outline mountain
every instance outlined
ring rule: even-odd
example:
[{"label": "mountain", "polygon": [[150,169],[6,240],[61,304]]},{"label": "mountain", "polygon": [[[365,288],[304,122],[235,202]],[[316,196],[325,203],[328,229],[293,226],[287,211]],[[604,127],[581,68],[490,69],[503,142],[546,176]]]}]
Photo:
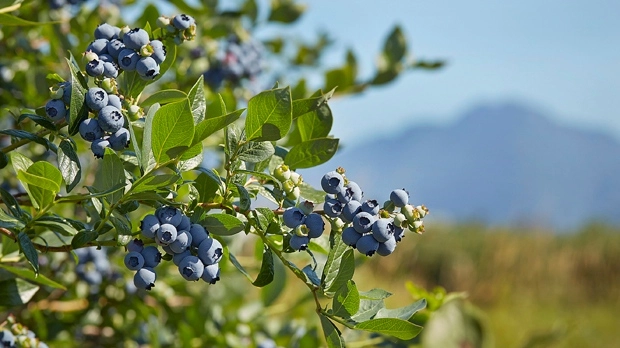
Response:
[{"label": "mountain", "polygon": [[513,103],[476,107],[465,113],[456,123],[446,126],[416,126],[389,138],[370,140],[366,144],[345,149],[326,164],[316,168],[302,171],[304,178],[312,184],[317,184],[322,173],[340,166],[346,168],[349,177],[362,187],[367,197],[385,201],[392,189],[405,187],[410,191],[413,203],[426,205],[434,216],[457,221],[475,220],[493,224],[512,224],[547,227],[565,230],[575,229],[592,220],[601,220],[620,225],[620,214],[617,210],[620,206],[620,143],[609,135],[558,125],[533,108]]}]

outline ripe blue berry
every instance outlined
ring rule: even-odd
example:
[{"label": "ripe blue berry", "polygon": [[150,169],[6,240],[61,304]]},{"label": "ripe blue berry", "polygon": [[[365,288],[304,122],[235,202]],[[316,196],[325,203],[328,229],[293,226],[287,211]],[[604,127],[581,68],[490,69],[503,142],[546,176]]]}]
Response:
[{"label": "ripe blue berry", "polygon": [[372,234],[375,239],[380,243],[384,242],[390,238],[394,236],[395,227],[393,223],[390,219],[386,218],[381,218],[376,220],[372,226]]},{"label": "ripe blue berry", "polygon": [[213,264],[205,266],[201,279],[208,283],[213,284],[220,280],[220,270],[218,262]]},{"label": "ripe blue berry", "polygon": [[198,224],[192,224],[189,230],[189,232],[192,236],[192,240],[191,245],[195,247],[198,247],[202,242],[203,241],[209,237],[208,233],[203,226],[202,226]]},{"label": "ripe blue berry", "polygon": [[181,253],[191,246],[192,238],[191,234],[188,231],[184,230],[178,230],[177,236],[176,240],[169,245],[169,247],[173,253]]},{"label": "ripe blue berry", "polygon": [[405,231],[403,228],[399,227],[396,226],[395,228],[394,237],[396,242],[400,242],[405,235]]},{"label": "ripe blue berry", "polygon": [[379,213],[380,209],[379,203],[375,200],[366,200],[363,204],[362,202],[361,210],[368,213],[372,215],[376,215]]},{"label": "ripe blue berry", "polygon": [[168,245],[175,241],[177,237],[178,233],[176,227],[172,225],[167,223],[163,223],[158,230],[156,236],[158,241],[163,245]]},{"label": "ripe blue berry", "polygon": [[191,281],[195,281],[199,279],[202,275],[205,267],[201,260],[197,256],[190,255],[181,260],[178,266],[180,272],[184,279]]},{"label": "ripe blue berry", "polygon": [[138,51],[145,45],[149,43],[149,38],[148,33],[144,30],[140,28],[134,28],[128,32],[123,35],[122,39],[125,46],[131,49]]},{"label": "ripe blue berry", "polygon": [[66,115],[66,110],[65,105],[63,101],[58,99],[52,99],[46,103],[45,110],[47,115],[55,122],[62,120]]},{"label": "ripe blue berry", "polygon": [[161,64],[165,59],[167,54],[166,49],[162,42],[159,40],[152,40],[150,43],[151,47],[153,48],[153,52],[151,56],[156,62],[157,64]]},{"label": "ripe blue berry", "polygon": [[60,85],[63,89],[63,94],[62,99],[66,106],[70,105],[71,101],[72,89],[72,85],[70,81],[67,81],[60,84]]},{"label": "ripe blue berry", "polygon": [[303,223],[305,219],[305,215],[303,213],[299,208],[295,207],[291,207],[284,211],[283,216],[282,214],[284,224],[288,227],[291,228],[295,228]]},{"label": "ripe blue berry", "polygon": [[160,69],[158,64],[153,57],[143,57],[137,62],[136,66],[136,70],[141,77],[147,79],[153,79],[159,75]]},{"label": "ripe blue berry", "polygon": [[140,252],[144,259],[144,267],[155,267],[161,262],[161,258],[162,256],[160,252],[157,247],[153,246],[149,246],[142,248],[144,249]]},{"label": "ripe blue berry", "polygon": [[135,251],[137,252],[141,252],[143,249],[144,248],[144,244],[141,240],[136,238],[129,242],[126,247],[129,252]]},{"label": "ripe blue berry", "polygon": [[343,243],[349,246],[351,246],[355,248],[358,241],[362,236],[361,234],[356,231],[353,227],[348,227],[343,230],[342,235],[342,239]]},{"label": "ripe blue berry", "polygon": [[107,105],[116,107],[117,109],[121,110],[122,108],[122,103],[120,97],[114,94],[108,94],[108,103]]},{"label": "ripe blue berry", "polygon": [[125,266],[130,270],[138,270],[144,267],[144,262],[145,262],[144,258],[140,253],[135,251],[131,251],[125,256],[124,261]]},{"label": "ripe blue berry", "polygon": [[186,249],[186,250],[180,253],[175,253],[173,256],[172,260],[174,264],[178,266],[183,259],[187,256],[188,256],[192,255],[189,249]]},{"label": "ripe blue berry", "polygon": [[376,219],[376,217],[368,213],[364,212],[360,212],[353,218],[352,225],[358,233],[364,233],[369,232]]},{"label": "ripe blue berry", "polygon": [[92,59],[94,60],[89,61],[86,66],[85,69],[88,75],[90,76],[97,77],[103,75],[104,69],[104,63],[100,60],[96,59]]},{"label": "ripe blue berry", "polygon": [[177,226],[177,230],[179,231],[183,230],[185,231],[189,231],[191,227],[191,223],[190,218],[184,215],[182,215],[181,221]]},{"label": "ripe blue berry", "polygon": [[125,46],[122,41],[117,39],[113,39],[108,42],[107,48],[108,54],[114,58],[116,60],[118,60],[119,54],[125,47]]},{"label": "ripe blue berry", "polygon": [[156,210],[155,214],[158,218],[161,223],[171,224],[176,227],[181,223],[183,215],[180,210],[172,206],[162,206]]},{"label": "ripe blue berry", "polygon": [[151,290],[156,280],[156,274],[153,269],[148,267],[144,267],[136,272],[134,279],[134,285],[139,289]]},{"label": "ripe blue berry", "polygon": [[139,60],[140,56],[133,50],[128,48],[124,48],[119,52],[117,61],[119,66],[122,70],[129,71],[134,71]]},{"label": "ripe blue berry", "polygon": [[306,250],[310,241],[310,238],[306,236],[300,236],[293,234],[295,235],[292,235],[290,240],[290,244],[289,244],[292,249],[299,251]]},{"label": "ripe blue berry", "polygon": [[361,189],[358,184],[352,181],[348,181],[350,182],[345,186],[343,190],[339,191],[337,194],[337,199],[343,203],[347,203],[352,200],[361,201],[363,194]]},{"label": "ripe blue berry", "polygon": [[409,198],[409,193],[403,189],[395,189],[397,190],[393,190],[390,194],[390,199],[395,206],[398,207],[402,207],[408,204]]},{"label": "ripe blue berry", "polygon": [[172,24],[176,29],[180,30],[184,30],[195,24],[195,20],[190,16],[185,14],[180,14],[175,16],[172,20]]},{"label": "ripe blue berry", "polygon": [[375,240],[371,233],[366,235],[364,235],[357,241],[356,246],[357,250],[361,253],[367,256],[372,256],[377,250],[379,246],[379,242]]},{"label": "ripe blue berry", "polygon": [[125,121],[122,114],[120,110],[113,106],[108,105],[104,107],[100,110],[98,114],[98,119],[99,125],[105,132],[115,133],[123,127]]},{"label": "ripe blue berry", "polygon": [[101,88],[97,87],[91,87],[87,92],[85,96],[85,101],[87,105],[91,110],[96,112],[100,110],[104,107],[108,105],[108,101],[109,101],[107,92]]},{"label": "ripe blue berry", "polygon": [[304,223],[308,229],[308,238],[316,238],[320,237],[323,233],[325,227],[325,223],[323,219],[320,214],[314,213],[310,213],[305,219]]},{"label": "ripe blue berry", "polygon": [[116,78],[117,77],[119,72],[119,68],[117,64],[114,62],[104,62],[104,70],[103,75],[106,77],[112,78]]},{"label": "ripe blue berry", "polygon": [[325,204],[324,205],[324,209],[325,215],[332,218],[336,218],[341,215],[341,214],[343,210],[343,204],[337,200],[335,199],[330,198],[326,198]]},{"label": "ripe blue berry", "polygon": [[108,52],[107,48],[109,40],[105,39],[101,38],[103,39],[97,39],[92,42],[87,48],[86,52],[90,51],[98,55],[107,54]]},{"label": "ripe blue berry", "polygon": [[96,158],[103,158],[103,157],[105,153],[105,149],[109,147],[110,145],[108,140],[106,139],[100,138],[102,139],[97,139],[92,142],[91,145],[91,150]]},{"label": "ripe blue berry", "polygon": [[200,243],[197,253],[198,257],[202,260],[205,265],[210,265],[219,262],[223,255],[223,248],[221,244],[218,240],[208,237]]},{"label": "ripe blue berry", "polygon": [[332,194],[336,194],[344,189],[344,179],[341,174],[335,171],[332,171],[325,174],[321,180],[321,186],[323,190],[327,193]]},{"label": "ripe blue berry", "polygon": [[160,222],[159,219],[154,215],[150,214],[145,216],[141,223],[141,227],[142,235],[148,238],[150,238],[154,239],[157,232],[160,226]]},{"label": "ripe blue berry", "polygon": [[98,59],[104,62],[114,62],[115,60],[111,55],[106,53],[107,54],[103,54],[99,55]]},{"label": "ripe blue berry", "polygon": [[115,39],[117,38],[119,33],[120,33],[120,28],[111,25],[107,23],[103,23],[98,26],[94,31],[94,35],[96,39],[105,39],[110,40]]},{"label": "ripe blue berry", "polygon": [[110,146],[113,150],[118,151],[120,151],[128,147],[128,145],[130,141],[130,134],[127,128],[122,128],[110,136],[109,140]]},{"label": "ripe blue berry", "polygon": [[15,337],[11,331],[7,329],[3,329],[0,333],[0,342],[2,345],[2,347],[14,347],[15,345]]},{"label": "ripe blue berry", "polygon": [[346,222],[352,222],[354,217],[361,211],[362,211],[362,205],[360,202],[352,200],[345,204],[342,211],[341,219]]},{"label": "ripe blue berry", "polygon": [[396,241],[394,237],[392,237],[382,243],[379,243],[376,253],[382,256],[386,256],[392,254],[396,247]]}]

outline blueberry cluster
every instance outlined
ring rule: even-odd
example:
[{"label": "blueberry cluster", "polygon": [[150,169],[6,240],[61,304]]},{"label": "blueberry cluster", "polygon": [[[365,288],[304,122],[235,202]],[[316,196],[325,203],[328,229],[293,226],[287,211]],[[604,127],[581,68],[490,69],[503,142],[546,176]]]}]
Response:
[{"label": "blueberry cluster", "polygon": [[300,187],[303,182],[303,177],[298,173],[290,170],[290,168],[286,165],[283,164],[277,167],[276,167],[273,173],[274,177],[281,182],[284,195],[288,198],[292,200],[297,200],[300,196],[301,192]]},{"label": "blueberry cluster", "polygon": [[104,249],[97,249],[97,247],[89,247],[85,248],[76,249],[75,252],[78,257],[78,263],[75,269],[77,276],[92,286],[91,292],[97,292],[98,287],[102,282],[104,277],[108,278],[108,277],[112,276],[112,272],[111,265],[108,258],[107,253]]},{"label": "blueberry cluster", "polygon": [[[223,255],[223,247],[219,241],[211,237],[204,227],[198,224],[192,224],[189,218],[178,209],[171,206],[162,206],[152,214],[145,216],[141,223],[141,232],[143,237],[154,241],[157,245],[161,246],[166,253],[172,256],[172,261],[177,266],[182,277],[189,281],[196,281],[201,279],[210,284],[215,284],[219,279],[219,262]],[[144,241],[136,239],[127,246],[129,252],[125,257],[124,261],[127,268],[136,272],[134,279],[134,284],[137,288],[149,290],[153,287],[156,279],[156,274],[154,268],[162,261],[162,255],[157,246],[145,246]]]},{"label": "blueberry cluster", "polygon": [[228,38],[224,43],[225,46],[223,55],[217,61],[212,64],[211,68],[204,73],[205,80],[210,85],[216,87],[220,86],[223,81],[226,80],[236,83],[245,78],[253,80],[262,72],[263,49],[262,45],[257,40],[250,40],[242,43],[238,37],[234,36]]},{"label": "blueberry cluster", "polygon": [[320,214],[313,212],[314,208],[314,204],[308,200],[295,207],[291,207],[285,210],[282,216],[284,225],[292,229],[291,236],[289,244],[291,248],[298,251],[307,249],[311,238],[319,238],[323,233],[325,229],[325,222]]},{"label": "blueberry cluster", "polygon": [[64,119],[68,121],[69,114],[68,109],[70,105],[71,97],[71,82],[62,82],[51,88],[50,89],[50,93],[51,99],[46,103],[45,108],[46,115],[54,122],[56,123],[60,122]]},{"label": "blueberry cluster", "polygon": [[48,345],[36,338],[36,334],[23,325],[16,323],[13,316],[9,316],[7,323],[11,327],[5,327],[0,330],[0,347],[8,347],[15,348],[19,347],[42,348],[47,348]]},{"label": "blueberry cluster", "polygon": [[85,69],[88,76],[115,78],[123,71],[136,71],[142,79],[151,80],[158,76],[160,71],[160,64],[166,59],[166,49],[161,40],[150,40],[149,35],[144,29],[138,28],[131,29],[127,27],[121,28],[105,23],[96,28],[94,34],[95,39],[87,48],[85,55],[87,62]]},{"label": "blueberry cluster", "polygon": [[[402,240],[406,228],[418,233],[423,233],[423,226],[422,219],[429,211],[423,206],[414,207],[409,204],[409,193],[403,189],[393,190],[390,195],[390,200],[385,203],[382,209],[376,200],[362,200],[363,193],[359,185],[352,181],[345,179],[342,169],[325,173],[321,181],[322,188],[327,193],[324,204],[324,212],[327,217],[338,219],[349,225],[342,230],[342,241],[346,244],[355,248],[364,255],[371,256],[376,253],[382,256],[387,256],[395,250],[396,244]],[[396,212],[397,207],[400,211]]]},{"label": "blueberry cluster", "polygon": [[169,33],[173,35],[174,40],[177,45],[185,41],[194,39],[196,34],[196,24],[194,18],[186,14],[180,14],[172,17],[160,16],[157,20],[157,26],[165,30]]},{"label": "blueberry cluster", "polygon": [[51,9],[57,9],[70,5],[77,5],[81,3],[86,2],[86,0],[48,0]]},{"label": "blueberry cluster", "polygon": [[87,92],[85,96],[85,102],[91,112],[97,116],[93,118],[88,118],[81,122],[79,129],[79,133],[84,140],[91,142],[91,149],[96,158],[102,158],[106,147],[109,147],[116,151],[122,150],[128,146],[130,141],[130,134],[128,129],[124,127],[125,123],[125,119],[121,110],[122,106],[120,97],[115,94],[110,94],[102,88],[98,87],[92,87]]}]

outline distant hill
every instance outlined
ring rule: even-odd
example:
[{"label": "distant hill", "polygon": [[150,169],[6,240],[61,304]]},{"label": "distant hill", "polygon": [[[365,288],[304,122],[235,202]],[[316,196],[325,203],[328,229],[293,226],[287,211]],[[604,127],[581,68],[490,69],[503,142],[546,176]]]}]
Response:
[{"label": "distant hill", "polygon": [[325,165],[301,172],[308,182],[317,184],[321,174],[338,166],[346,168],[351,179],[359,183],[368,197],[385,200],[391,189],[405,187],[411,192],[413,203],[425,203],[434,215],[453,220],[477,220],[492,224],[536,225],[564,230],[576,228],[589,221],[599,219],[620,225],[620,143],[610,136],[595,132],[575,129],[556,124],[537,111],[518,104],[501,104],[477,107],[464,114],[457,123],[446,126],[429,126],[413,127],[392,137],[372,140],[362,146],[346,148]]}]

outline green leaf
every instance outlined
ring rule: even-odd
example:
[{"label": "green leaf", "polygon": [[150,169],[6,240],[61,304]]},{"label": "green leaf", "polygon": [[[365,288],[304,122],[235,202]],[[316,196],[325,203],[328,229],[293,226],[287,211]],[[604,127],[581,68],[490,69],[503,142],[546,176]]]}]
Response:
[{"label": "green leaf", "polygon": [[154,116],[160,108],[160,104],[153,104],[149,109],[146,116],[144,130],[143,132],[142,149],[141,167],[144,172],[147,172],[156,165],[154,158],[151,145],[152,141],[153,125]]},{"label": "green leaf", "polygon": [[206,99],[204,89],[204,76],[200,74],[200,76],[189,92],[188,97],[190,101],[192,113],[194,120],[194,124],[197,125],[205,119],[206,111]]},{"label": "green leaf", "polygon": [[22,139],[27,139],[35,142],[42,145],[48,149],[53,145],[46,139],[35,134],[31,133],[27,131],[14,129],[8,129],[6,130],[0,130],[0,134],[3,134]]},{"label": "green leaf", "polygon": [[153,118],[153,124],[151,146],[155,160],[158,164],[162,164],[178,157],[188,150],[192,142],[194,134],[194,125],[189,102],[186,98],[184,101],[168,104],[158,109]]},{"label": "green leaf", "polygon": [[81,165],[77,154],[70,140],[61,140],[57,153],[58,157],[58,166],[66,185],[67,192],[70,192],[79,182],[81,178]]},{"label": "green leaf", "polygon": [[372,319],[378,312],[380,310],[385,307],[383,300],[371,299],[365,299],[361,298],[358,311],[351,318],[352,321],[359,322],[366,321]]},{"label": "green leaf", "polygon": [[378,300],[382,300],[387,298],[391,296],[393,294],[383,289],[381,289],[375,288],[368,291],[362,292],[360,292],[360,299]]},{"label": "green leaf", "polygon": [[324,200],[325,196],[325,192],[321,190],[318,190],[313,187],[309,184],[303,181],[299,187],[300,187],[301,196],[305,198],[307,200],[309,200],[316,203],[321,202]]},{"label": "green leaf", "polygon": [[22,252],[32,267],[36,275],[38,275],[39,271],[38,257],[38,253],[30,239],[24,232],[20,232],[17,236],[17,240],[19,244],[21,252]]},{"label": "green leaf", "polygon": [[131,194],[134,194],[147,191],[156,191],[160,189],[170,185],[180,180],[182,178],[176,174],[163,174],[157,175],[151,174],[147,174],[138,184],[132,187]]},{"label": "green leaf", "polygon": [[201,165],[204,159],[203,150],[203,146],[200,142],[189,148],[180,158],[179,163],[177,167],[180,172],[188,171],[196,168]]},{"label": "green leaf", "polygon": [[261,290],[261,298],[264,306],[267,307],[273,304],[278,298],[286,289],[286,283],[287,279],[288,271],[284,266],[282,262],[278,258],[274,258],[274,278],[272,282],[268,285],[264,286]]},{"label": "green leaf", "polygon": [[182,91],[174,89],[169,89],[165,90],[161,90],[156,92],[139,104],[143,107],[152,105],[156,103],[162,105],[170,103],[182,101],[188,97],[186,93]]},{"label": "green leaf", "polygon": [[75,228],[64,221],[60,220],[52,219],[48,219],[51,217],[43,217],[43,218],[36,220],[34,224],[36,226],[41,226],[65,236],[72,236],[78,233],[78,232]]},{"label": "green leaf", "polygon": [[409,340],[417,336],[423,328],[405,320],[392,318],[381,318],[379,319],[373,319],[359,323],[354,327],[357,329],[376,333],[393,336],[402,340]]},{"label": "green leaf", "polygon": [[0,307],[11,307],[20,306],[28,303],[39,289],[39,286],[23,280],[14,278],[0,281]]},{"label": "green leaf", "polygon": [[252,281],[252,277],[250,275],[245,269],[239,262],[235,256],[231,253],[229,252],[228,254],[229,260],[235,267],[238,270],[250,281]]},{"label": "green leaf", "polygon": [[243,231],[245,226],[243,222],[234,216],[226,214],[218,213],[216,214],[211,214],[206,217],[203,223],[203,225],[209,232],[213,234],[222,236],[233,235],[242,231]]},{"label": "green leaf", "polygon": [[245,212],[249,210],[251,206],[251,198],[248,192],[244,186],[239,184],[235,183],[235,186],[239,195],[239,209],[241,213]]},{"label": "green leaf", "polygon": [[[123,164],[122,162],[115,152],[109,148],[106,148],[102,162],[101,167],[96,174],[94,186],[99,192],[106,191],[115,188],[119,185],[124,185],[126,181]],[[105,196],[105,199],[111,204],[115,203],[122,198],[124,191],[116,191]]]},{"label": "green leaf", "polygon": [[394,67],[386,70],[381,70],[377,72],[375,76],[371,82],[372,85],[383,85],[388,83],[392,81],[397,77],[399,73],[399,69],[396,68],[398,67]]},{"label": "green leaf", "polygon": [[18,230],[24,228],[25,224],[21,221],[5,213],[4,210],[0,209],[0,227],[9,229],[14,230]]},{"label": "green leaf", "polygon": [[192,143],[195,144],[200,143],[210,135],[217,131],[222,129],[237,120],[246,109],[240,109],[233,112],[215,117],[209,117],[205,119],[196,125],[195,135]]},{"label": "green leaf", "polygon": [[243,161],[251,163],[257,163],[267,159],[271,157],[275,152],[274,147],[270,141],[258,142],[251,141],[243,145],[242,149],[239,151],[238,158]]},{"label": "green leaf", "polygon": [[286,23],[291,23],[295,21],[302,15],[305,10],[306,6],[305,5],[296,3],[292,1],[271,0],[271,11],[268,20],[277,22]]},{"label": "green leaf", "polygon": [[256,279],[252,284],[257,287],[263,287],[269,284],[273,281],[274,277],[274,266],[273,253],[270,248],[265,248],[263,254],[262,262],[261,264],[261,268],[258,275]]},{"label": "green leaf", "polygon": [[292,105],[290,91],[290,87],[276,89],[262,92],[250,99],[248,103],[248,112],[245,123],[246,136],[248,140],[263,141],[275,141],[284,137],[288,132],[291,126],[292,120]]},{"label": "green leaf", "polygon": [[315,140],[306,141],[294,146],[285,157],[284,162],[286,164],[292,169],[307,168],[313,167],[326,162],[335,154],[338,148],[339,139],[327,138],[313,139]]},{"label": "green leaf", "polygon": [[299,117],[296,121],[297,128],[301,141],[304,142],[309,140],[327,137],[332,128],[333,118],[329,105],[323,104],[318,108]]},{"label": "green leaf", "polygon": [[[125,71],[117,78],[117,82],[122,95],[132,98],[137,98],[142,92],[148,83],[148,82],[140,77],[136,70],[132,71]],[[160,67],[160,75],[162,74]]]},{"label": "green leaf", "polygon": [[0,151],[0,169],[1,169],[5,168],[8,164],[9,160],[7,155],[4,152]]},{"label": "green leaf", "polygon": [[426,308],[426,299],[421,299],[410,305],[403,307],[395,309],[390,309],[384,308],[378,311],[375,318],[395,318],[405,320],[409,320],[414,314],[423,309]]},{"label": "green leaf", "polygon": [[354,281],[349,280],[339,288],[334,295],[333,302],[332,306],[334,315],[344,318],[349,318],[353,315],[358,312],[359,307],[360,303],[360,296]]},{"label": "green leaf", "polygon": [[68,128],[69,134],[73,135],[78,133],[80,123],[88,117],[89,111],[85,101],[85,96],[87,92],[87,85],[86,80],[73,56],[71,55],[67,60],[71,73],[71,98],[69,110],[69,117]]},{"label": "green leaf", "polygon": [[24,113],[25,114],[21,114],[17,121],[17,123],[21,123],[23,120],[27,118],[33,121],[39,125],[45,128],[53,131],[57,131],[57,127],[56,126],[48,117],[40,116],[40,115]]},{"label": "green leaf", "polygon": [[323,294],[329,297],[334,297],[335,291],[352,278],[355,268],[353,250],[351,249],[341,241],[341,235],[333,231],[330,237],[330,243],[331,249],[325,264],[321,281],[322,283]]},{"label": "green leaf", "polygon": [[26,171],[20,170],[17,176],[22,183],[28,186],[28,193],[36,209],[44,209],[53,203],[56,195],[60,190],[60,185],[62,182],[62,176],[59,170],[48,162],[39,161],[31,165]]},{"label": "green leaf", "polygon": [[407,43],[403,33],[399,26],[395,26],[394,28],[386,40],[384,46],[383,53],[388,62],[389,65],[393,65],[401,61],[404,57],[406,53],[407,49]]},{"label": "green leaf", "polygon": [[97,239],[98,236],[96,232],[92,230],[86,230],[78,232],[73,238],[71,242],[71,245],[73,249],[75,249],[80,248],[89,243]]},{"label": "green leaf", "polygon": [[338,328],[332,323],[330,319],[319,313],[321,324],[327,344],[328,348],[345,348],[345,343]]},{"label": "green leaf", "polygon": [[303,115],[316,110],[322,106],[327,104],[328,100],[332,97],[335,91],[335,88],[324,94],[319,90],[316,94],[321,94],[310,98],[294,100],[292,104],[293,108],[292,115],[294,120],[295,119]]},{"label": "green leaf", "polygon": [[40,26],[52,24],[59,23],[58,21],[50,22],[35,22],[26,20],[9,14],[4,13],[0,13],[0,25],[5,26]]},{"label": "green leaf", "polygon": [[[139,144],[134,130],[134,126],[132,122],[129,122],[128,129],[130,133],[130,143],[135,155],[135,159],[140,167],[142,168],[142,151]],[[144,135],[143,138],[144,140]]]},{"label": "green leaf", "polygon": [[[215,175],[210,175],[206,173],[206,171],[198,175],[193,185],[195,187],[199,194],[200,199],[199,202],[204,203],[212,202],[215,197],[217,196],[217,192],[220,187],[221,183],[219,177],[215,177]],[[207,171],[212,174],[214,172]]]},{"label": "green leaf", "polygon": [[123,235],[131,235],[131,222],[124,216],[119,214],[115,211],[110,217],[110,221],[114,227],[116,231],[116,235],[118,236]]},{"label": "green leaf", "polygon": [[6,205],[12,215],[17,218],[22,218],[23,214],[24,214],[16,199],[7,191],[1,187],[0,188],[0,197],[2,198],[2,202]]},{"label": "green leaf", "polygon": [[42,274],[38,274],[38,275],[29,269],[13,267],[5,264],[0,263],[0,267],[16,275],[21,278],[47,286],[49,286],[58,289],[66,290],[66,287],[48,278]]}]

